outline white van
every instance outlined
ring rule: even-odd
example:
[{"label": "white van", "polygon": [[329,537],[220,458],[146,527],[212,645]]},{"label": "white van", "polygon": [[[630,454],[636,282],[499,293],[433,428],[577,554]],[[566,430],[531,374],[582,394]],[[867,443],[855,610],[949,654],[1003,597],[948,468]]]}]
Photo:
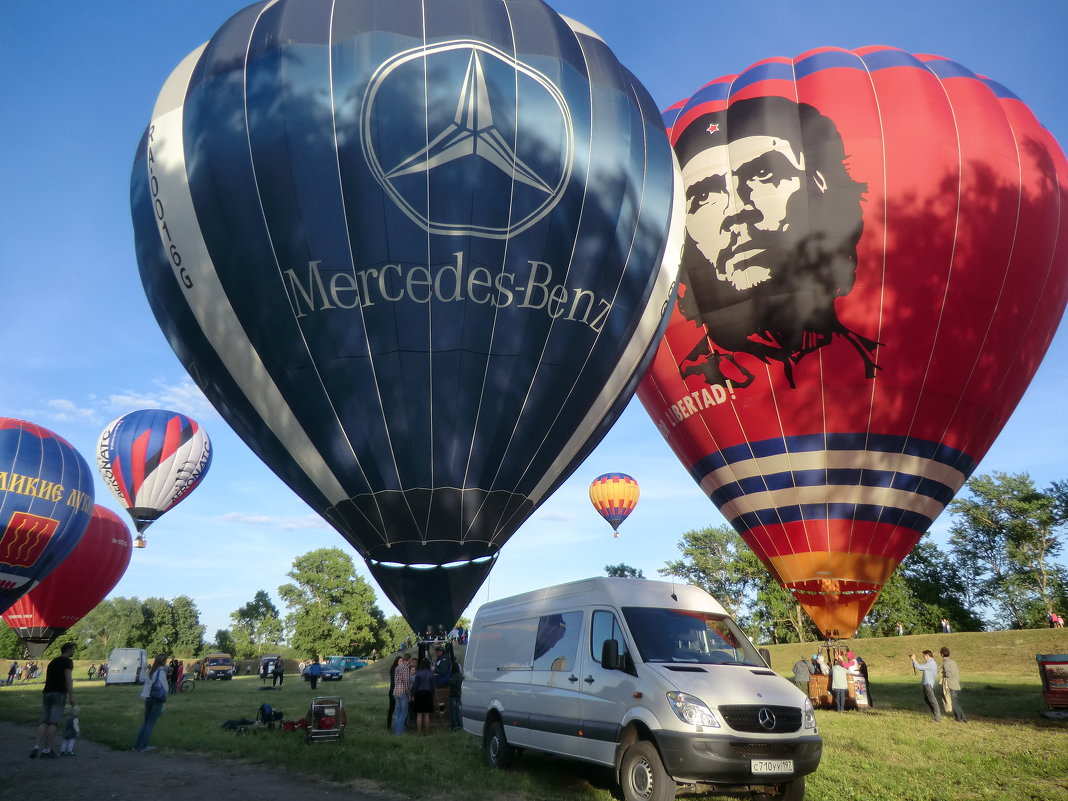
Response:
[{"label": "white van", "polygon": [[105,685],[120,684],[141,684],[147,679],[149,670],[149,661],[147,653],[144,649],[130,648],[116,648],[111,651],[108,660],[108,669],[105,679]]},{"label": "white van", "polygon": [[535,749],[613,767],[627,801],[666,801],[679,791],[749,793],[759,798],[803,799],[805,775],[817,769],[823,751],[811,702],[795,685],[770,670],[751,642],[712,597],[696,587],[649,580],[600,577],[556,586],[485,604],[477,610],[467,648],[462,703],[464,730],[482,738],[490,766],[507,764],[516,749]]}]

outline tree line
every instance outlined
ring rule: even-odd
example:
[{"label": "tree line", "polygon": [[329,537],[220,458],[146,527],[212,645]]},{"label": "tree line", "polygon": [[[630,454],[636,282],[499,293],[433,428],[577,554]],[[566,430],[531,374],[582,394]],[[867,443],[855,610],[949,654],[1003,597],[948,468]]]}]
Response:
[{"label": "tree line", "polygon": [[[405,639],[414,639],[414,633],[400,615],[387,618],[378,606],[374,589],[357,573],[352,558],[339,548],[324,548],[299,556],[286,576],[292,580],[277,589],[287,611],[284,616],[271,600],[266,590],[258,590],[252,600],[230,614],[231,626],[217,631],[209,642],[195,602],[185,595],[168,600],[160,598],[115,598],[103,601],[50,646],[42,658],[57,656],[62,642],[74,642],[79,659],[106,660],[112,649],[122,647],[144,648],[151,654],[163,653],[187,659],[217,650],[240,658],[254,658],[267,652],[300,658],[329,654],[366,655],[375,650],[385,653],[396,649]],[[23,648],[14,631],[4,625],[0,631],[0,659],[22,659]]]},{"label": "tree line", "polygon": [[[970,478],[960,497],[950,503],[951,522],[947,549],[939,548],[927,533],[891,576],[856,636],[892,637],[899,622],[907,633],[938,632],[942,617],[950,621],[954,632],[1045,627],[1051,610],[1063,615],[1068,608],[1068,571],[1059,560],[1068,518],[1068,481],[1055,482],[1040,491],[1027,473],[1011,474],[996,472]],[[670,561],[658,572],[702,587],[719,600],[757,642],[770,643],[820,640],[822,636],[790,593],[779,584],[731,527],[724,525],[686,532],[679,544],[681,558]],[[610,575],[625,575],[626,565],[605,566]]]},{"label": "tree line", "polygon": [[[951,521],[948,549],[940,549],[926,534],[887,582],[857,636],[892,636],[899,621],[908,633],[938,632],[941,618],[950,620],[955,631],[1045,627],[1049,610],[1068,613],[1068,571],[1059,560],[1068,519],[1068,481],[1056,482],[1039,491],[1028,474],[995,473],[973,477],[949,507]],[[185,595],[172,599],[116,598],[104,601],[51,646],[45,657],[57,655],[60,642],[75,641],[79,658],[104,660],[115,647],[139,647],[151,652],[191,658],[216,649],[244,659],[272,652],[303,659],[312,655],[390,653],[416,636],[400,615],[385,617],[371,585],[357,574],[352,558],[339,548],[323,548],[298,556],[286,576],[291,580],[276,589],[287,610],[283,615],[263,589],[230,616],[232,623],[207,642],[195,602]],[[722,603],[758,643],[809,641],[822,638],[794,597],[780,586],[732,528],[722,525],[684,533],[679,544],[680,558],[668,561],[658,573],[702,587]],[[11,628],[1,627],[0,658],[22,658],[22,647]],[[607,574],[643,578],[640,571],[623,564],[605,566]]]}]

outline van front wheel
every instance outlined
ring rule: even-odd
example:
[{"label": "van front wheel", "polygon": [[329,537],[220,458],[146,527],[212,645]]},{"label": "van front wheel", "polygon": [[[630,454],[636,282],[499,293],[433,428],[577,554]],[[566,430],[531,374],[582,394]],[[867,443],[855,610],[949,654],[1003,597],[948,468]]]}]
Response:
[{"label": "van front wheel", "polygon": [[502,723],[498,720],[493,720],[487,727],[484,740],[487,762],[490,767],[497,768],[502,768],[510,764],[514,757],[514,751],[512,747],[507,741]]},{"label": "van front wheel", "polygon": [[653,743],[640,739],[627,749],[623,757],[621,768],[621,784],[625,801],[672,801],[676,796],[676,785],[667,772]]}]

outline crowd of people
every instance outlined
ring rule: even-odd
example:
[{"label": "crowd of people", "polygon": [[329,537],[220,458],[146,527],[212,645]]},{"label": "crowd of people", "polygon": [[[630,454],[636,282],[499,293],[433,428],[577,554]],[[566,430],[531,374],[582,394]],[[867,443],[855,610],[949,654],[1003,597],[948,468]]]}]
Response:
[{"label": "crowd of people", "polygon": [[416,658],[403,649],[395,658],[390,668],[389,701],[386,724],[397,735],[404,734],[410,722],[414,719],[417,735],[429,734],[431,730],[431,715],[435,712],[440,690],[447,690],[450,729],[454,731],[462,729],[460,710],[463,677],[462,668],[455,658],[452,639],[434,648],[433,660],[427,654],[428,649],[421,648],[421,656]]},{"label": "crowd of people", "polygon": [[28,661],[24,663],[20,666],[17,661],[13,661],[9,667],[7,675],[6,684],[11,685],[16,681],[27,681],[39,677],[39,667],[36,662]]},{"label": "crowd of people", "polygon": [[944,706],[945,714],[953,713],[955,721],[966,723],[968,719],[961,705],[960,698],[961,687],[959,666],[951,656],[950,648],[941,647],[939,652],[942,658],[942,665],[937,663],[931,650],[922,651],[923,662],[918,662],[914,653],[909,655],[914,671],[921,677],[921,685],[924,701],[932,713],[934,722],[941,723]]},{"label": "crowd of people", "polygon": [[868,664],[851,650],[833,652],[829,665],[823,655],[817,652],[810,659],[804,658],[798,660],[792,668],[794,681],[806,694],[810,694],[810,681],[813,675],[828,675],[830,691],[834,700],[836,711],[845,712],[850,674],[864,679],[864,690],[869,708],[874,706],[868,683]]}]

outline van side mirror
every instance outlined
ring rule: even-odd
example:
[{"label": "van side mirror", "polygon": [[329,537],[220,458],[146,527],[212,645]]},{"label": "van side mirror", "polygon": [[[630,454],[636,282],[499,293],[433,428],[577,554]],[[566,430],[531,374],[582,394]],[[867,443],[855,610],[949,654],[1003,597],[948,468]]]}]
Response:
[{"label": "van side mirror", "polygon": [[758,652],[761,657],[769,668],[771,668],[771,659],[770,650],[767,648],[759,648]]},{"label": "van side mirror", "polygon": [[618,643],[615,639],[609,639],[602,643],[601,662],[602,668],[615,670],[621,668]]}]

